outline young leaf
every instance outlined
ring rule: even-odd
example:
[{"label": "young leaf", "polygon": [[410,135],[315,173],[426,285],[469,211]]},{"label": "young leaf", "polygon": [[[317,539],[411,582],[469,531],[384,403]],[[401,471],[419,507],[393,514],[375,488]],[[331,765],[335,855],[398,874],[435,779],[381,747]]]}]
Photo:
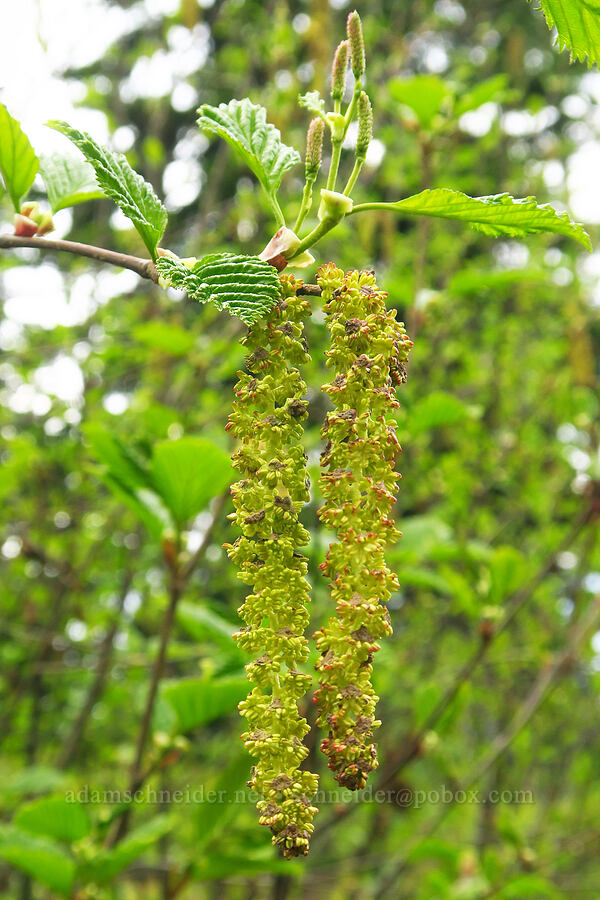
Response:
[{"label": "young leaf", "polygon": [[365,203],[354,207],[353,214],[368,209],[392,209],[407,215],[420,215],[458,220],[468,223],[487,235],[519,237],[535,233],[556,233],[571,237],[591,251],[590,238],[582,226],[572,221],[566,213],[559,213],[549,204],[539,205],[534,197],[515,199],[507,194],[503,194],[474,198],[454,189],[440,188],[425,190],[418,194],[393,203]]},{"label": "young leaf", "polygon": [[183,734],[203,724],[213,721],[234,710],[247,693],[248,688],[247,679],[241,675],[218,679],[192,678],[164,683],[161,692],[162,696],[173,710],[176,717],[176,732]]},{"label": "young leaf", "polygon": [[280,286],[276,268],[257,258],[227,253],[206,255],[190,269],[181,262],[167,257],[161,257],[156,262],[157,271],[169,286],[185,290],[191,298],[201,303],[214,302],[219,309],[226,309],[230,314],[238,316],[249,326],[268,313],[279,297]]},{"label": "young leaf", "polygon": [[198,125],[205,131],[222,137],[238,152],[256,176],[269,198],[274,214],[280,225],[285,224],[276,196],[283,174],[295,165],[300,162],[300,155],[296,150],[282,143],[279,130],[266,121],[266,111],[263,107],[253,104],[247,97],[214,107],[205,104],[198,110],[199,114]]},{"label": "young leaf", "polygon": [[423,130],[429,130],[435,117],[440,111],[450,91],[446,84],[440,79],[433,75],[417,75],[409,79],[394,78],[387,84],[392,98],[412,110]]},{"label": "young leaf", "polygon": [[325,103],[318,91],[311,91],[299,96],[298,101],[300,106],[305,108],[311,112],[314,115],[325,118]]},{"label": "young leaf", "polygon": [[157,443],[153,448],[150,473],[153,485],[170,511],[177,525],[181,528],[206,507],[210,500],[225,489],[232,479],[232,471],[229,455],[209,440],[191,437],[183,437],[177,440],[167,440]]},{"label": "young leaf", "polygon": [[46,187],[49,201],[53,212],[75,205],[88,200],[101,198],[105,195],[100,188],[96,179],[93,168],[83,159],[73,156],[64,156],[54,152],[52,155],[40,155],[40,171]]},{"label": "young leaf", "polygon": [[142,176],[133,170],[123,155],[116,154],[98,144],[89,134],[80,131],[61,121],[53,121],[48,123],[53,128],[68,137],[81,151],[95,171],[98,183],[104,194],[114,200],[126,216],[131,219],[153,259],[155,258],[157,246],[163,235],[168,219],[167,212],[151,186]]},{"label": "young leaf", "polygon": [[12,117],[4,105],[0,102],[0,170],[6,189],[10,196],[16,212],[20,213],[20,202],[30,189],[39,168],[38,159],[27,137],[21,129],[19,122]]},{"label": "young leaf", "polygon": [[31,877],[36,879],[56,893],[67,898],[71,896],[75,874],[75,864],[65,849],[53,841],[42,838],[8,825],[1,825],[0,830],[0,858]]},{"label": "young leaf", "polygon": [[600,64],[600,18],[597,3],[584,0],[540,0],[539,7],[544,14],[549,29],[556,28],[557,34],[556,43],[560,50],[569,49],[571,58],[583,62],[587,59],[588,65]]},{"label": "young leaf", "polygon": [[14,821],[17,826],[27,832],[57,839],[69,843],[79,840],[88,835],[91,829],[91,823],[86,808],[80,803],[67,801],[64,794],[50,797],[45,797],[35,800],[19,809],[15,816]]}]

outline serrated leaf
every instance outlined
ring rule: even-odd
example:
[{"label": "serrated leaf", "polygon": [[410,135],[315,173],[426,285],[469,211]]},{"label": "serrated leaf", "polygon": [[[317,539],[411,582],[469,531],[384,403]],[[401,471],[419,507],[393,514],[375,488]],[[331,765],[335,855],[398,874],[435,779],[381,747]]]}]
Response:
[{"label": "serrated leaf", "polygon": [[298,151],[282,143],[279,130],[267,122],[265,108],[252,103],[247,97],[241,100],[232,100],[227,104],[223,103],[216,107],[204,104],[199,110],[198,125],[205,131],[222,137],[238,152],[248,166],[255,174],[270,200],[275,215],[280,225],[285,223],[275,197],[284,173],[301,161]]},{"label": "serrated leaf", "polygon": [[583,62],[587,60],[588,65],[600,64],[600,6],[596,0],[551,0],[540,0],[539,7],[544,14],[549,29],[555,28],[557,32],[556,43],[560,50],[569,49],[571,57]]},{"label": "serrated leaf", "polygon": [[152,484],[165,503],[179,528],[183,528],[187,523],[206,507],[211,499],[223,491],[231,481],[233,475],[229,455],[209,440],[191,437],[183,437],[177,440],[167,440],[157,443],[153,448],[150,472]]},{"label": "serrated leaf", "polygon": [[439,78],[433,75],[417,75],[409,79],[392,79],[387,85],[392,98],[412,110],[423,130],[430,130],[435,116],[439,114],[450,92],[449,87]]},{"label": "serrated leaf", "polygon": [[440,188],[425,190],[418,194],[388,205],[404,214],[437,217],[462,221],[470,224],[487,235],[519,237],[535,233],[558,233],[573,238],[591,251],[590,237],[580,224],[572,221],[566,213],[559,213],[549,204],[539,205],[534,197],[515,199],[506,193],[497,195],[474,198],[456,190]]},{"label": "serrated leaf", "polygon": [[248,684],[246,678],[240,675],[217,679],[192,678],[163,683],[160,694],[176,714],[176,732],[183,734],[201,725],[214,720],[233,711],[248,692]]},{"label": "serrated leaf", "polygon": [[0,858],[47,886],[53,891],[65,897],[71,896],[75,875],[75,864],[65,849],[53,841],[30,834],[12,826],[2,825],[0,829]]},{"label": "serrated leaf", "polygon": [[278,276],[274,267],[256,257],[250,257],[228,253],[206,255],[190,269],[181,262],[167,257],[160,258],[155,262],[158,273],[170,286],[184,290],[193,299],[201,303],[212,302],[219,308],[239,317],[249,326],[268,313],[279,297],[280,285]]},{"label": "serrated leaf", "polygon": [[320,96],[319,92],[315,90],[298,96],[298,102],[300,106],[307,109],[316,116],[325,117],[325,102]]},{"label": "serrated leaf", "polygon": [[14,819],[15,824],[24,831],[52,838],[69,843],[79,840],[88,835],[91,829],[91,823],[86,808],[79,802],[68,802],[64,794],[50,797],[45,797],[32,801],[18,810]]},{"label": "serrated leaf", "polygon": [[16,212],[20,212],[20,202],[30,189],[38,171],[39,165],[38,159],[29,140],[22,130],[18,121],[12,117],[5,106],[0,102],[0,170],[6,190],[10,196]]},{"label": "serrated leaf", "polygon": [[138,173],[133,170],[123,155],[114,153],[98,144],[89,134],[80,131],[61,121],[53,121],[48,123],[51,127],[65,135],[78,147],[95,171],[98,183],[104,194],[114,200],[128,218],[132,221],[153,259],[156,255],[156,248],[165,230],[168,218],[167,211],[155,193],[153,187]]},{"label": "serrated leaf", "polygon": [[91,165],[83,159],[73,156],[64,156],[58,153],[40,156],[40,172],[45,184],[51,208],[53,212],[90,200],[105,197],[104,193],[100,188]]}]

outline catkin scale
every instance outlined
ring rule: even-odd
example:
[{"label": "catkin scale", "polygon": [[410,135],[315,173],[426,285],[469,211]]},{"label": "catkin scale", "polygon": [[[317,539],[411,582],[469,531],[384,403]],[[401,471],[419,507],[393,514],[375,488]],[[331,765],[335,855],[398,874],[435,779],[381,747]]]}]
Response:
[{"label": "catkin scale", "polygon": [[252,327],[244,341],[250,353],[246,361],[249,372],[240,372],[235,391],[236,397],[227,427],[240,442],[232,461],[243,477],[232,488],[235,511],[231,517],[242,533],[232,545],[226,545],[231,558],[240,568],[238,575],[252,589],[239,611],[246,624],[234,637],[242,648],[258,657],[246,667],[249,679],[255,686],[239,709],[248,721],[248,731],[241,736],[255,762],[249,784],[259,795],[260,822],[272,829],[273,841],[287,858],[307,854],[315,808],[310,801],[317,789],[318,777],[299,768],[308,752],[302,741],[309,728],[298,709],[298,702],[310,687],[310,677],[297,669],[308,658],[308,644],[304,634],[309,618],[309,592],[306,578],[307,560],[297,549],[308,543],[309,535],[297,517],[309,496],[305,454],[301,444],[302,422],[306,415],[305,386],[297,367],[309,359],[302,336],[304,319],[311,313],[308,302],[295,294],[300,283],[290,276],[281,276],[282,298],[267,317]]},{"label": "catkin scale", "polygon": [[377,699],[371,684],[372,656],[379,648],[378,641],[391,633],[390,616],[384,604],[398,586],[397,578],[385,563],[385,548],[400,537],[391,512],[400,475],[394,468],[399,449],[392,412],[398,405],[394,388],[405,379],[405,363],[412,343],[392,310],[386,309],[386,294],[377,289],[374,276],[367,272],[344,273],[331,263],[320,268],[317,279],[321,289],[331,342],[327,363],[336,375],[324,388],[334,405],[321,432],[327,442],[320,461],[325,470],[320,480],[324,503],[318,514],[323,523],[336,532],[337,540],[331,544],[321,569],[331,581],[332,598],[336,604],[336,614],[314,636],[321,655],[316,665],[321,684],[313,696],[318,708],[318,724],[328,733],[320,745],[339,784],[351,789],[361,789],[378,761],[372,733],[381,723],[373,717]]}]

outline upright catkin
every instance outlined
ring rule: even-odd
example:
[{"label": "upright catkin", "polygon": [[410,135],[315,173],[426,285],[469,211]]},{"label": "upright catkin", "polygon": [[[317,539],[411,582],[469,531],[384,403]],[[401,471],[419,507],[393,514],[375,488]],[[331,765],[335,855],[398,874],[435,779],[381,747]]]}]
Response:
[{"label": "upright catkin", "polygon": [[337,540],[330,546],[321,570],[331,581],[331,591],[337,614],[314,636],[321,655],[316,665],[321,681],[314,698],[318,706],[318,724],[328,733],[320,745],[339,784],[354,790],[363,788],[371,771],[378,765],[372,731],[381,724],[373,715],[378,699],[371,684],[372,656],[379,648],[378,640],[391,633],[390,616],[384,604],[398,586],[396,575],[388,568],[383,551],[400,536],[392,516],[399,473],[394,469],[399,447],[392,412],[398,405],[395,395],[396,386],[405,380],[405,364],[412,344],[394,310],[386,309],[386,294],[378,289],[373,273],[353,271],[345,274],[331,263],[320,268],[317,279],[321,288],[330,340],[327,363],[334,371],[333,381],[323,387],[335,407],[328,413],[322,432],[326,444],[320,461],[325,470],[319,481],[325,502],[318,513],[322,523],[336,532]]},{"label": "upright catkin", "polygon": [[309,359],[303,335],[303,321],[310,313],[310,304],[296,293],[300,283],[290,276],[281,276],[282,298],[269,315],[252,327],[243,342],[250,352],[246,362],[249,372],[240,372],[228,428],[239,441],[232,461],[242,477],[232,488],[235,511],[231,517],[242,533],[232,545],[226,545],[230,556],[240,568],[238,577],[252,588],[239,612],[246,624],[234,637],[240,646],[258,657],[245,668],[255,687],[239,707],[250,728],[242,737],[251,755],[256,759],[248,785],[259,794],[260,823],[270,827],[275,843],[287,858],[307,854],[315,809],[311,801],[317,790],[318,776],[299,769],[308,751],[301,741],[309,729],[298,708],[298,701],[310,687],[311,678],[297,669],[308,658],[308,642],[303,635],[309,620],[309,588],[306,578],[307,560],[297,549],[308,543],[309,535],[297,516],[310,496],[305,454],[301,444],[302,422],[307,413],[306,386],[297,367]]}]

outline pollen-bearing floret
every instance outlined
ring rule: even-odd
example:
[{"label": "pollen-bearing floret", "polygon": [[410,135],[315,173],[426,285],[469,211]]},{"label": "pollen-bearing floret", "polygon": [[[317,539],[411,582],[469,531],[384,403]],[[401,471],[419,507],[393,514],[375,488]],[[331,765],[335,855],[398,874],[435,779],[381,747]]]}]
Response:
[{"label": "pollen-bearing floret", "polygon": [[240,442],[232,460],[243,478],[232,486],[235,512],[231,517],[243,534],[227,550],[240,569],[239,576],[252,590],[239,611],[246,624],[234,637],[242,648],[258,656],[247,668],[248,679],[256,685],[239,707],[248,722],[248,730],[242,737],[255,762],[249,784],[259,795],[260,823],[271,827],[273,841],[287,858],[307,854],[315,808],[310,801],[317,789],[318,777],[299,768],[308,752],[302,741],[309,728],[298,709],[298,700],[309,690],[311,678],[297,669],[308,658],[308,644],[304,634],[309,618],[309,588],[306,580],[307,560],[297,549],[308,543],[310,536],[297,517],[309,495],[305,453],[301,445],[302,421],[307,414],[306,387],[297,367],[309,359],[302,336],[304,319],[310,314],[309,302],[295,294],[300,283],[291,277],[281,276],[282,298],[269,315],[251,328],[244,342],[249,351],[247,362],[248,373],[240,372],[228,428]]},{"label": "pollen-bearing floret", "polygon": [[314,637],[321,655],[316,666],[321,681],[314,698],[319,710],[318,724],[328,733],[320,745],[339,784],[354,790],[363,789],[369,773],[378,765],[372,731],[381,724],[374,716],[377,699],[370,681],[373,653],[379,649],[378,641],[392,632],[386,603],[398,585],[396,576],[385,563],[384,550],[400,536],[391,513],[399,475],[394,466],[399,449],[392,412],[398,405],[394,390],[405,378],[405,363],[412,344],[393,310],[386,309],[386,294],[378,289],[372,273],[355,271],[345,274],[331,263],[321,268],[318,274],[331,341],[327,363],[336,375],[323,389],[334,404],[322,431],[326,443],[321,462],[325,470],[320,480],[325,503],[319,511],[320,521],[336,532],[337,540],[330,547],[321,569],[330,580],[337,613]]}]

